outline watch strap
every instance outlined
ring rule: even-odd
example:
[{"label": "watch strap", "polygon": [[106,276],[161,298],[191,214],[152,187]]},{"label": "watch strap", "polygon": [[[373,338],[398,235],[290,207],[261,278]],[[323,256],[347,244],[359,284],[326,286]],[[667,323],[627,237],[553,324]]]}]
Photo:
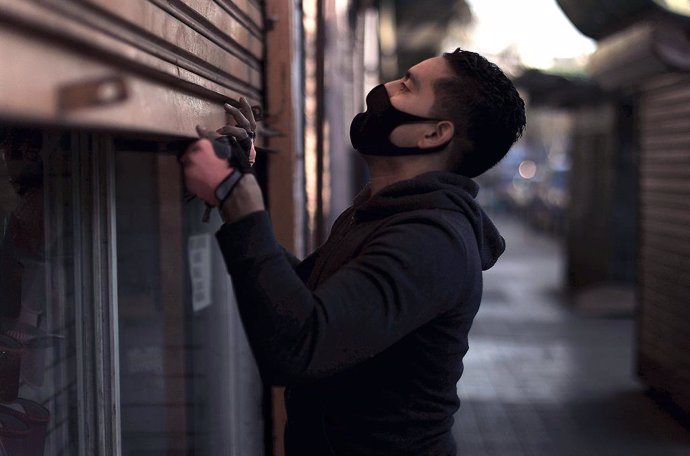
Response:
[{"label": "watch strap", "polygon": [[218,208],[221,209],[224,202],[229,197],[236,185],[244,174],[235,168],[232,173],[225,178],[216,188],[214,193],[216,197],[219,202]]}]

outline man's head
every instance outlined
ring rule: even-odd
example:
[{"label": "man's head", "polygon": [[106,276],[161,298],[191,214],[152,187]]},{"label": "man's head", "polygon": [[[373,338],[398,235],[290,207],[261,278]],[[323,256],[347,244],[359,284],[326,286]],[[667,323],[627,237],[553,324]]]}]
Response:
[{"label": "man's head", "polygon": [[[524,104],[511,82],[498,67],[475,53],[459,50],[423,61],[413,67],[400,79],[388,82],[384,85],[390,107],[381,114],[381,110],[370,104],[381,105],[382,92],[381,88],[374,89],[367,99],[368,111],[353,120],[353,145],[359,142],[369,146],[369,152],[355,146],[360,152],[378,155],[425,154],[441,151],[448,156],[448,168],[466,176],[473,177],[482,173],[497,163],[520,136],[525,124]],[[384,136],[371,143],[371,138],[379,135],[382,125],[388,125],[383,130]],[[389,140],[388,151],[384,140]],[[389,128],[397,122],[398,127]]]},{"label": "man's head", "polygon": [[455,127],[454,141],[450,143],[451,151],[461,156],[456,172],[471,177],[477,176],[492,167],[502,159],[513,144],[522,135],[526,122],[524,103],[512,83],[497,66],[476,53],[457,49],[451,53],[445,53],[442,57],[452,72],[453,77],[441,77],[434,83],[435,101],[431,111],[434,116],[451,120]]}]

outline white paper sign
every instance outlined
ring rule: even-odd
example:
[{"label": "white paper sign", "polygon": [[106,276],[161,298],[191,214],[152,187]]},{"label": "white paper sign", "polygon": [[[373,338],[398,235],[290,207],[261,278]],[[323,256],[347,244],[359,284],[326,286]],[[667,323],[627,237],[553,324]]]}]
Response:
[{"label": "white paper sign", "polygon": [[211,243],[212,239],[210,234],[191,235],[188,240],[188,248],[190,275],[192,287],[192,302],[193,310],[197,312],[211,305],[212,278],[211,269]]}]

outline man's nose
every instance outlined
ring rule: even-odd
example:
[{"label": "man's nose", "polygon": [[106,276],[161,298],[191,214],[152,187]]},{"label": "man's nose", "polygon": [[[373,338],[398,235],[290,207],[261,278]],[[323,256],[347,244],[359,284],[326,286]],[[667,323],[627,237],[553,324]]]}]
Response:
[{"label": "man's nose", "polygon": [[386,83],[384,83],[384,87],[385,87],[388,94],[389,98],[397,93],[396,90],[397,85],[398,87],[397,81],[390,81]]}]

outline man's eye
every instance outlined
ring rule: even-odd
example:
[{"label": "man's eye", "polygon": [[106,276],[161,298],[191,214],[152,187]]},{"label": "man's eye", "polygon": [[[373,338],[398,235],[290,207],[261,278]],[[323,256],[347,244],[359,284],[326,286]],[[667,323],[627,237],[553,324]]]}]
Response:
[{"label": "man's eye", "polygon": [[401,90],[404,91],[409,91],[408,87],[402,82],[401,81],[400,86]]}]

